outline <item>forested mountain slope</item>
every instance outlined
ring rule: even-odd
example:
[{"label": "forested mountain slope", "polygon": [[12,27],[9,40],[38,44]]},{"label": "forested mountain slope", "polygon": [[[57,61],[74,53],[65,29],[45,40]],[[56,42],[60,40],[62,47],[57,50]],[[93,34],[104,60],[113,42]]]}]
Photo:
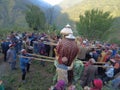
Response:
[{"label": "forested mountain slope", "polygon": [[[58,23],[63,23],[65,22],[61,20],[61,18],[65,18],[63,19],[67,22],[72,21],[76,22],[79,21],[79,15],[84,15],[84,13],[86,10],[97,9],[105,11],[103,12],[107,11],[111,12],[111,14],[115,19],[112,26],[111,27],[108,33],[107,31],[104,36],[106,36],[103,38],[107,38],[107,41],[109,37],[109,40],[114,38],[115,39],[119,39],[120,41],[119,35],[120,37],[120,0],[77,0],[77,3],[74,3],[74,5],[72,4],[71,6],[72,1],[70,0],[65,0],[66,2],[65,4],[64,1],[62,2],[60,6],[61,6],[61,8],[65,7],[65,6],[69,5],[69,6],[65,8],[61,11],[62,13],[63,14],[59,15],[56,21],[61,21]],[[74,25],[72,26],[75,26],[75,22]],[[64,16],[66,15],[67,17]]]}]

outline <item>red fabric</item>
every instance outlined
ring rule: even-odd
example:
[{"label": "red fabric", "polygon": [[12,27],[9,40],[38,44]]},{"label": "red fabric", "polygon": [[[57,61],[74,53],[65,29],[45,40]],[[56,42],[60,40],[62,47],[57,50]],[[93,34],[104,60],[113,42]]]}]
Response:
[{"label": "red fabric", "polygon": [[59,57],[58,59],[59,63],[62,63],[61,58],[63,57],[67,57],[68,59],[68,64],[66,65],[70,66],[73,61],[77,55],[77,54],[79,50],[77,45],[75,41],[73,40],[64,39],[57,45],[56,50],[57,48],[57,53]]},{"label": "red fabric", "polygon": [[96,79],[92,82],[94,83],[94,87],[89,90],[101,90],[103,85],[102,80],[98,79]]},{"label": "red fabric", "polygon": [[[59,64],[62,64],[62,57],[67,57],[68,59],[67,67],[68,65],[69,67],[77,55],[79,50],[76,42],[74,41],[76,40],[62,39],[59,43],[56,48],[56,51],[59,57],[58,60]],[[71,70],[72,71],[68,71],[68,82],[71,82],[73,78],[73,71]]]}]

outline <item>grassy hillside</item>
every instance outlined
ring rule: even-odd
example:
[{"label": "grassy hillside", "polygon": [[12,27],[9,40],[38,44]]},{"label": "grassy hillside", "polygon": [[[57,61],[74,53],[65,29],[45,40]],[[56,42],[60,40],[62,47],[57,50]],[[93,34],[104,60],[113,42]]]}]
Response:
[{"label": "grassy hillside", "polygon": [[26,83],[23,83],[21,79],[21,75],[22,73],[20,69],[19,62],[19,60],[17,60],[17,70],[13,71],[11,71],[9,67],[10,67],[6,61],[6,63],[4,62],[0,62],[0,80],[3,80],[3,85],[4,83],[5,90],[48,90],[48,89],[52,84],[53,86],[53,82],[52,81],[55,70],[53,70],[53,63],[46,63],[46,65],[44,68],[40,63],[40,61],[36,61],[34,60],[31,65],[30,70],[30,71],[31,72],[27,73],[26,78]]},{"label": "grassy hillside", "polygon": [[104,11],[110,11],[111,13],[114,17],[119,16],[120,16],[120,7],[119,3],[120,5],[120,0],[83,0],[82,2],[78,3],[71,7],[66,9],[62,9],[64,10],[61,12],[65,13],[64,12],[68,14],[70,19],[75,20],[73,21],[78,21],[79,20],[79,16],[80,14],[84,14],[84,13],[86,10],[97,9],[97,8]]},{"label": "grassy hillside", "polygon": [[114,42],[119,44],[120,46],[120,36],[119,38],[120,34],[120,17],[116,17],[116,18],[112,26],[109,31],[104,34],[104,37],[106,37],[107,41],[110,41],[114,43]]}]

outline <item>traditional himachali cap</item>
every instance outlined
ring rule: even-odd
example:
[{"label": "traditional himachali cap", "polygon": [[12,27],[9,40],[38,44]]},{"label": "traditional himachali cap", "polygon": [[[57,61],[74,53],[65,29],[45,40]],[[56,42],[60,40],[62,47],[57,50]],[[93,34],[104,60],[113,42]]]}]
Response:
[{"label": "traditional himachali cap", "polygon": [[75,35],[74,37],[73,34],[70,34],[64,38],[71,39],[75,39]]},{"label": "traditional himachali cap", "polygon": [[113,53],[113,51],[112,50],[108,50],[108,52]]},{"label": "traditional himachali cap", "polygon": [[114,59],[110,59],[111,62],[115,63],[115,60]]},{"label": "traditional himachali cap", "polygon": [[44,40],[44,37],[41,37],[40,40]]},{"label": "traditional himachali cap", "polygon": [[93,82],[94,86],[99,89],[103,89],[102,88],[103,85],[102,80],[98,79],[94,79]]},{"label": "traditional himachali cap", "polygon": [[10,40],[9,36],[8,38],[7,36],[6,40]]},{"label": "traditional himachali cap", "polygon": [[73,34],[73,32],[70,25],[68,24],[59,32],[64,35]]},{"label": "traditional himachali cap", "polygon": [[9,44],[9,48],[10,47],[14,46],[14,44]]},{"label": "traditional himachali cap", "polygon": [[117,55],[116,53],[115,58],[120,58],[120,55],[118,53]]},{"label": "traditional himachali cap", "polygon": [[83,43],[84,44],[86,44],[88,42],[84,40]]},{"label": "traditional himachali cap", "polygon": [[23,49],[22,48],[21,53],[25,53],[26,51],[27,50]]},{"label": "traditional himachali cap", "polygon": [[94,58],[91,58],[89,61],[94,64],[96,62]]}]

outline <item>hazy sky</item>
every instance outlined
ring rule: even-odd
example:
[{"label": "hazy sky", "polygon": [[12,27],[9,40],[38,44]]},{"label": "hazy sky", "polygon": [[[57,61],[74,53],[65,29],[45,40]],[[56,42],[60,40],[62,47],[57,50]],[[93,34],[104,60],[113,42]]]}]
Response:
[{"label": "hazy sky", "polygon": [[52,5],[55,5],[61,2],[62,1],[64,0],[43,0],[46,2]]}]

